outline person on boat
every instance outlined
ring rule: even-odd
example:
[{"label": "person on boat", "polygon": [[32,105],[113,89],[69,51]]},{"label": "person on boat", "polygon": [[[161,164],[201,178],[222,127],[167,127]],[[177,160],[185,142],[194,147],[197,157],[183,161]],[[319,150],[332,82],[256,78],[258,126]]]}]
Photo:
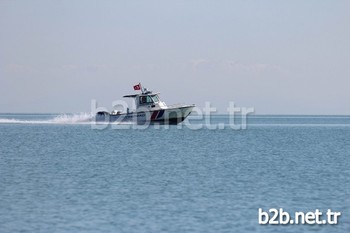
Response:
[{"label": "person on boat", "polygon": [[146,96],[141,96],[140,99],[140,104],[142,104],[146,103]]}]

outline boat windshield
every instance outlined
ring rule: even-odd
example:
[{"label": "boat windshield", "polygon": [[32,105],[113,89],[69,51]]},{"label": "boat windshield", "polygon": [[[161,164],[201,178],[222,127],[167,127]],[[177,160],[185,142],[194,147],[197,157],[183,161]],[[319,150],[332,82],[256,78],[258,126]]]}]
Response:
[{"label": "boat windshield", "polygon": [[152,96],[140,96],[139,101],[140,104],[148,104],[153,103],[153,101],[151,97]]},{"label": "boat windshield", "polygon": [[154,103],[158,103],[159,101],[159,99],[157,95],[153,95],[152,98],[154,102]]}]

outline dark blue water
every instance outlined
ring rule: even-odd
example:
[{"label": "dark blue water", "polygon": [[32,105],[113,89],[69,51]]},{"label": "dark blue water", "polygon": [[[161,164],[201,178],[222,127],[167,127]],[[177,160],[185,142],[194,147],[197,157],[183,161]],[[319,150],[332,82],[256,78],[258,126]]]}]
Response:
[{"label": "dark blue water", "polygon": [[[89,124],[80,124],[79,117],[69,120],[65,117],[55,118],[51,115],[24,115],[2,114],[0,118],[0,233],[13,232],[350,232],[350,117],[304,116],[249,116],[247,130],[233,130],[229,128],[222,130],[210,130],[206,128],[192,130],[186,127],[179,129],[174,125],[168,128],[152,126],[144,130],[118,129],[93,130]],[[338,225],[258,225],[258,208],[282,208],[290,213],[297,211],[334,210],[342,213]],[[227,116],[217,116],[212,119],[214,123],[227,122]]]}]

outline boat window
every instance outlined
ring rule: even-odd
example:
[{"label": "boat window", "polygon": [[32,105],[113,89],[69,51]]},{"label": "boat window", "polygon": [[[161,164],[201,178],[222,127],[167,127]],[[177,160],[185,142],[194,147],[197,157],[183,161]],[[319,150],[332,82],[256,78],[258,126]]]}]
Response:
[{"label": "boat window", "polygon": [[153,103],[153,101],[151,97],[149,96],[147,96],[147,103]]},{"label": "boat window", "polygon": [[157,95],[153,95],[155,96],[152,96],[152,98],[154,102],[154,103],[158,103],[159,101],[159,99]]},{"label": "boat window", "polygon": [[139,101],[140,104],[142,104],[146,103],[146,96],[140,96]]},{"label": "boat window", "polygon": [[140,104],[146,104],[153,103],[153,101],[151,97],[149,96],[140,96],[139,101]]}]

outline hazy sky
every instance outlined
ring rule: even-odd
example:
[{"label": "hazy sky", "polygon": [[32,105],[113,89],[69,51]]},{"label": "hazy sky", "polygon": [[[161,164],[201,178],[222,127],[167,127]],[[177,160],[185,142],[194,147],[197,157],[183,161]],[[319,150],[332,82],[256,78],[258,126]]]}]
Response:
[{"label": "hazy sky", "polygon": [[122,95],[134,93],[132,86],[140,81],[150,89],[161,92],[162,99],[167,103],[194,103],[201,107],[208,100],[223,113],[227,107],[229,101],[234,101],[239,106],[254,107],[257,114],[350,114],[350,1],[330,0],[251,1],[215,0],[133,1],[41,0],[0,0],[0,112],[90,112],[90,99],[96,99],[101,106],[111,108],[112,101],[120,99]]}]

